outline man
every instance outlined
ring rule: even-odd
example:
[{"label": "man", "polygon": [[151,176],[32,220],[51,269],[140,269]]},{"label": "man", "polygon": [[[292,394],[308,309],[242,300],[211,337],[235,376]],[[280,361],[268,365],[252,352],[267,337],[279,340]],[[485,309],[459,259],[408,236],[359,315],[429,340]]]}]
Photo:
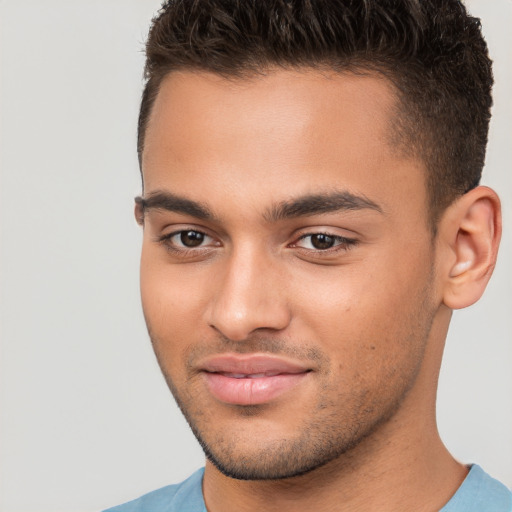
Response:
[{"label": "man", "polygon": [[452,311],[472,305],[482,294],[494,268],[501,230],[499,199],[491,189],[478,186],[484,159],[491,102],[492,69],[478,23],[457,0],[257,0],[168,1],[154,21],[147,44],[146,83],[140,111],[138,147],[144,192],[136,201],[135,216],[144,229],[141,274],[143,308],[152,344],[166,381],[206,455],[206,467],[180,485],[165,487],[112,511],[279,511],[512,511],[512,494],[477,466],[465,466],[452,457],[437,434],[435,411],[436,388],[443,348]]}]

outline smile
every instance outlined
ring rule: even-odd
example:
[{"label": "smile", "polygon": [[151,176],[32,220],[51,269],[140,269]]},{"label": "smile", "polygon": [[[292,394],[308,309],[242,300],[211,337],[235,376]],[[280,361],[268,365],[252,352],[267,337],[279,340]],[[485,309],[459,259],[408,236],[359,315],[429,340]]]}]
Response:
[{"label": "smile", "polygon": [[212,396],[221,402],[234,405],[255,405],[267,403],[275,400],[299,384],[312,370],[300,364],[271,356],[261,355],[240,356],[236,355],[225,355],[212,358],[203,364],[202,371],[208,390]]},{"label": "smile", "polygon": [[268,373],[246,374],[226,373],[228,372],[224,373],[220,373],[226,377],[228,377],[238,379],[242,379],[247,378],[252,379],[268,377],[272,377],[277,375],[280,374],[276,372],[274,373]]}]

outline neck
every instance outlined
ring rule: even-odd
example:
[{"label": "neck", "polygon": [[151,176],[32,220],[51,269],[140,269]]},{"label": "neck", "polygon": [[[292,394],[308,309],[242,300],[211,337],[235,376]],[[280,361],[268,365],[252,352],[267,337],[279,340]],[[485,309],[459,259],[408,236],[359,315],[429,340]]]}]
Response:
[{"label": "neck", "polygon": [[[320,510],[336,512],[356,511],[374,512],[403,511],[432,512],[441,509],[453,495],[467,474],[467,469],[453,458],[442,443],[437,430],[435,415],[435,400],[438,371],[443,348],[441,344],[429,344],[422,369],[415,384],[394,416],[371,435],[337,459],[304,475],[275,481],[243,481],[230,478],[221,473],[208,461],[206,465],[203,487],[206,505],[209,512],[253,512],[261,510],[281,512],[288,509],[297,512]],[[443,332],[437,332],[437,339],[444,339]],[[442,331],[444,322],[440,322],[437,328]]]}]

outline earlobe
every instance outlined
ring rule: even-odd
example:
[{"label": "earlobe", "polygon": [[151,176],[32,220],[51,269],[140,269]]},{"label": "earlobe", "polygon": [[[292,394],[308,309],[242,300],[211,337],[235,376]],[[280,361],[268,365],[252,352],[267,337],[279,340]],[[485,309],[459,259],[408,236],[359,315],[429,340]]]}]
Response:
[{"label": "earlobe", "polygon": [[451,309],[459,309],[469,306],[478,300],[483,293],[489,280],[495,265],[501,234],[501,210],[499,198],[493,190],[487,187],[479,186],[464,195],[448,208],[440,223],[439,230],[440,242],[445,245],[446,250],[442,252],[445,256],[441,265],[442,271],[445,275],[443,294],[443,303]]}]

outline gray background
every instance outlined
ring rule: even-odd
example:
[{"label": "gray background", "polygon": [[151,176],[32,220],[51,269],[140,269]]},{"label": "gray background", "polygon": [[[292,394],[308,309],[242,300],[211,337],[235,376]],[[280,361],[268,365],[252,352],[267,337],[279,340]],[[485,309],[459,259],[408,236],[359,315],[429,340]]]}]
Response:
[{"label": "gray background", "polygon": [[[132,215],[132,199],[140,190],[135,150],[135,126],[142,81],[142,45],[152,15],[161,3],[157,0],[0,0],[0,25],[1,277],[1,414],[0,418],[1,482],[0,507],[1,512],[92,511],[115,504],[165,484],[181,480],[203,463],[201,452],[173,402],[156,365],[144,328],[138,293],[138,255],[141,237]],[[498,190],[504,203],[505,232],[500,260],[486,296],[479,304],[455,314],[442,372],[439,396],[439,422],[442,435],[454,454],[463,461],[477,461],[489,472],[512,486],[512,230],[511,163],[512,4],[511,0],[473,0],[467,3],[474,14],[481,17],[496,67],[495,109],[484,182]]]}]

